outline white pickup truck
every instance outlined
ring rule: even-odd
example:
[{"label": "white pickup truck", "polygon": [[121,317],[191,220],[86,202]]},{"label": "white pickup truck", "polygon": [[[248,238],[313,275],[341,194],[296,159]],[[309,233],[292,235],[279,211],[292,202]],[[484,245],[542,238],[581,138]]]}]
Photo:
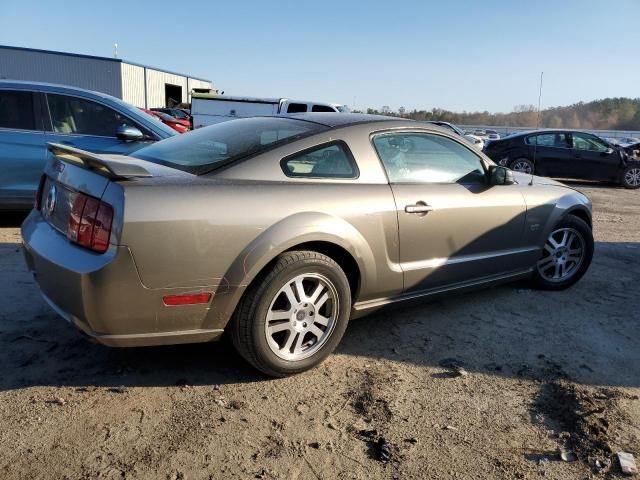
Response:
[{"label": "white pickup truck", "polygon": [[193,92],[191,102],[191,108],[192,124],[194,129],[213,124],[245,117],[284,115],[293,113],[316,112],[349,112],[348,107],[344,105],[324,102],[300,101],[283,98],[259,98],[230,96],[208,93]]}]

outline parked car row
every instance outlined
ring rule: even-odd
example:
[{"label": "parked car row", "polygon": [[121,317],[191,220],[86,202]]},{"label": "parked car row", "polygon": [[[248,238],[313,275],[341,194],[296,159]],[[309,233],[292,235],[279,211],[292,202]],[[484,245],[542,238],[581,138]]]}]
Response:
[{"label": "parked car row", "polygon": [[[22,210],[31,207],[42,169],[50,156],[46,147],[49,142],[59,143],[98,153],[129,153],[151,142],[167,138],[176,132],[186,133],[191,125],[186,111],[177,108],[155,109],[142,111],[110,96],[77,88],[28,82],[0,81],[0,159],[4,172],[0,180],[0,210]],[[624,149],[588,133],[569,131],[539,131],[512,135],[503,139],[495,139],[496,133],[490,130],[476,131],[487,139],[466,133],[448,122],[433,121],[427,122],[443,128],[462,138],[500,164],[518,171],[556,177],[615,181],[629,188],[640,188],[640,168],[637,154],[640,144],[629,144]],[[244,116],[257,116],[277,110],[277,115],[291,115],[298,111],[335,112],[348,112],[345,106],[315,102],[300,102],[284,99],[263,102],[253,99],[194,94],[194,103],[201,118],[210,117],[214,123]],[[230,115],[221,115],[231,105]]]},{"label": "parked car row", "polygon": [[429,121],[425,122],[440,126],[444,128],[453,132],[466,140],[470,143],[476,148],[481,151],[484,149],[485,143],[483,139],[478,136],[464,132],[464,131],[455,125],[451,123],[442,121]]},{"label": "parked car row", "polygon": [[640,188],[640,159],[633,158],[624,148],[612,144],[590,133],[566,130],[538,130],[509,136],[501,140],[492,141],[485,147],[485,153],[497,163],[517,171],[551,177],[606,181],[614,182],[631,189]]},{"label": "parked car row", "polygon": [[174,118],[181,120],[185,120],[190,122],[191,118],[190,111],[180,108],[152,108],[149,110],[156,112],[160,112],[168,115]]},{"label": "parked car row", "polygon": [[191,128],[191,122],[187,119],[179,119],[163,112],[158,110],[150,109],[142,109],[139,109],[150,115],[160,120],[161,122],[175,130],[179,133],[184,133],[188,132]]},{"label": "parked car row", "polygon": [[488,129],[477,129],[471,133],[473,134],[473,135],[484,140],[485,142],[489,140],[491,140],[491,141],[500,139],[500,135],[494,130]]}]

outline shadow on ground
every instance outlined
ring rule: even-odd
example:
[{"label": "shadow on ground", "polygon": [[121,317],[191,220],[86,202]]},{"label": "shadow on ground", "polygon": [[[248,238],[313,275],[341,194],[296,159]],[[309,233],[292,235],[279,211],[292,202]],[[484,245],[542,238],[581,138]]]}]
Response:
[{"label": "shadow on ground", "polygon": [[0,228],[18,228],[22,223],[28,214],[28,212],[16,213],[6,213],[0,214]]},{"label": "shadow on ground", "polygon": [[[513,284],[467,294],[454,295],[445,299],[379,313],[352,322],[336,354],[346,370],[351,356],[436,368],[431,374],[444,375],[451,373],[452,362],[469,371],[508,377],[546,380],[564,378],[580,383],[607,386],[639,386],[640,351],[638,347],[639,319],[635,303],[637,287],[640,283],[640,245],[633,243],[601,243],[597,243],[593,266],[584,279],[571,289],[561,292],[534,291],[521,284]],[[244,363],[225,340],[220,343],[131,349],[114,349],[91,343],[47,308],[24,266],[16,245],[9,244],[0,249],[0,266],[4,273],[6,307],[0,311],[0,390],[20,389],[32,386],[158,386],[239,383],[267,380]]]}]

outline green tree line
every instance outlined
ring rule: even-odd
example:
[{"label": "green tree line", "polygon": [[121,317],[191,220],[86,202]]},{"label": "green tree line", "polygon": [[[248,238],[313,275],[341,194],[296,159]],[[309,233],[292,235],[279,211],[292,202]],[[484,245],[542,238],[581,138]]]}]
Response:
[{"label": "green tree line", "polygon": [[371,108],[367,109],[367,113],[391,115],[423,121],[428,120],[437,120],[450,122],[455,124],[530,127],[553,128],[620,130],[640,130],[640,98],[607,98],[589,102],[581,102],[567,106],[547,108],[541,111],[539,117],[537,109],[534,105],[518,105],[509,113],[471,112],[454,112],[438,108],[430,110],[418,110],[408,111],[401,107],[398,112],[382,112]]}]

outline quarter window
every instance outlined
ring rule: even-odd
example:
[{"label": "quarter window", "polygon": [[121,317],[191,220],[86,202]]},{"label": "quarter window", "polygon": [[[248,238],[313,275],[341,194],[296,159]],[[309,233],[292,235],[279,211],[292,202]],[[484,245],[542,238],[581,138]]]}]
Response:
[{"label": "quarter window", "polygon": [[338,142],[320,147],[315,147],[300,153],[289,156],[282,160],[281,165],[285,174],[291,177],[324,178],[356,178],[358,174],[357,166],[347,146],[342,142]]},{"label": "quarter window", "polygon": [[287,113],[303,113],[307,111],[307,106],[306,104],[296,103],[290,103],[287,109]]},{"label": "quarter window", "polygon": [[526,138],[526,142],[527,144],[547,147],[568,148],[567,136],[563,133],[548,133],[544,134],[534,135]]},{"label": "quarter window", "polygon": [[13,91],[0,91],[0,128],[16,129],[23,130],[35,130],[35,120],[33,104],[33,95],[31,92]]},{"label": "quarter window", "polygon": [[391,183],[447,183],[470,184],[486,184],[486,177],[483,165],[479,157],[462,145],[446,137],[432,134],[411,133],[401,134],[394,133],[375,136],[373,141],[378,154],[381,159]]},{"label": "quarter window", "polygon": [[54,132],[58,133],[79,134],[110,137],[115,137],[120,126],[129,126],[140,128],[127,118],[114,110],[101,104],[80,98],[54,94],[47,95]]}]

